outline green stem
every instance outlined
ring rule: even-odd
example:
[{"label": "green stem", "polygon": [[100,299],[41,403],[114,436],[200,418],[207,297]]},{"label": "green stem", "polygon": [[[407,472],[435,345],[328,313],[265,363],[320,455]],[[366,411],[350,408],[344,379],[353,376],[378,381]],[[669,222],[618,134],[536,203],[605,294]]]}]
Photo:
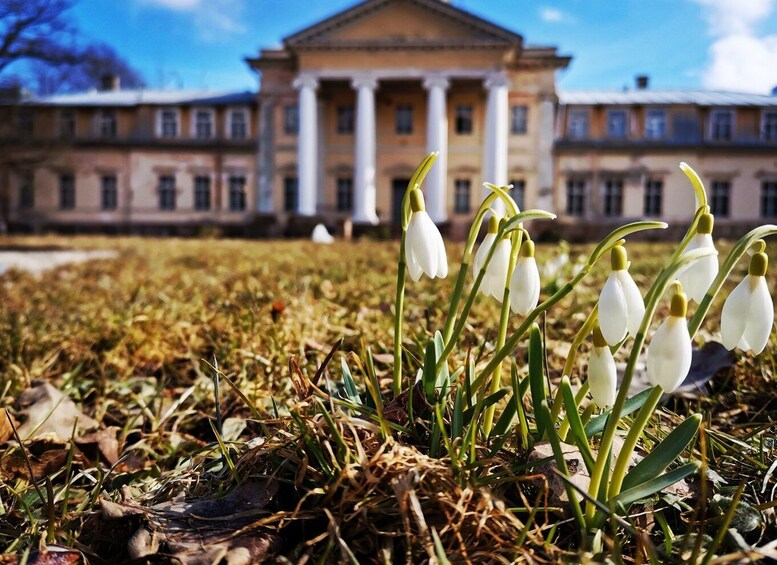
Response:
[{"label": "green stem", "polygon": [[650,395],[632,423],[616,461],[614,469],[611,475],[610,484],[608,491],[608,497],[611,498],[620,493],[621,487],[626,473],[628,469],[628,465],[637,442],[660,400],[663,390],[660,385],[656,385],[651,391]]},{"label": "green stem", "polygon": [[395,305],[394,334],[394,353],[393,384],[392,389],[394,398],[398,397],[402,389],[401,385],[402,373],[402,326],[406,277],[406,255],[405,250],[406,230],[402,229],[400,244],[400,251],[398,265],[396,290]]},{"label": "green stem", "polygon": [[[508,325],[510,310],[510,283],[512,274],[515,268],[518,253],[520,249],[522,238],[522,232],[519,230],[517,234],[513,234],[510,258],[507,273],[500,316],[500,321],[497,340],[497,349],[501,348],[505,343]],[[487,409],[484,415],[483,430],[485,437],[489,436],[491,432],[496,406],[491,404]],[[493,373],[489,394],[493,394],[497,392],[501,384],[501,363]]]},{"label": "green stem", "polygon": [[[576,410],[590,389],[590,382],[586,379],[581,385],[581,386],[574,398],[574,406]],[[559,427],[559,436],[564,442],[570,427],[569,417],[565,415]],[[590,408],[595,407],[594,402],[587,407]],[[557,392],[557,398],[559,393]]]}]

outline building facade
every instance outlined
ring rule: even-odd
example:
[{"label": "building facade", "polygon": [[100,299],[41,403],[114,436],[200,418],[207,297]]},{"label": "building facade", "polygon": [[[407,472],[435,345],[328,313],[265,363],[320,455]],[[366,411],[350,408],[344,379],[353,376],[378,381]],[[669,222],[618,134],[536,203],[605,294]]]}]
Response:
[{"label": "building facade", "polygon": [[368,0],[285,38],[280,48],[264,50],[246,61],[261,79],[258,93],[124,91],[109,83],[102,91],[36,100],[12,100],[0,105],[4,156],[0,162],[0,212],[11,229],[191,233],[210,227],[241,234],[308,233],[314,223],[323,222],[336,229],[348,219],[359,229],[385,229],[397,226],[401,199],[412,171],[429,150],[441,153],[424,186],[428,212],[452,236],[461,236],[484,195],[483,181],[508,186],[520,207],[554,210],[559,216],[558,229],[566,237],[594,237],[614,223],[644,217],[687,220],[694,212],[693,196],[676,164],[685,160],[701,172],[719,225],[737,228],[777,216],[777,97],[697,91],[654,91],[643,76],[635,88],[620,92],[556,92],[555,74],[571,61],[552,47],[527,46],[521,36],[440,0]]}]

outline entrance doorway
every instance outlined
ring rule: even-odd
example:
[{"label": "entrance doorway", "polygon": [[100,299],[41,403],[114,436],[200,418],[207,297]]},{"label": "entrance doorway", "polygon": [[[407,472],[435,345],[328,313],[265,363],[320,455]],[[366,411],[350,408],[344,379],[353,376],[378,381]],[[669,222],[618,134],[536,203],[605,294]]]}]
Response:
[{"label": "entrance doorway", "polygon": [[402,203],[407,186],[410,180],[409,178],[394,178],[392,181],[392,224],[396,227],[401,226],[401,213]]}]

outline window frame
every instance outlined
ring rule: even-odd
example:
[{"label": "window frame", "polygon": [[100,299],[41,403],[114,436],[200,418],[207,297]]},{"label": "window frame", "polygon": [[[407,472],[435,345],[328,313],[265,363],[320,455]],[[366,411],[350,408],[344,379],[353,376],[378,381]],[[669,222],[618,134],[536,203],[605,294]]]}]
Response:
[{"label": "window frame", "polygon": [[58,134],[61,139],[71,139],[76,137],[77,127],[77,114],[75,108],[60,108],[58,114]]},{"label": "window frame", "polygon": [[283,124],[283,134],[290,136],[295,136],[299,135],[300,120],[299,111],[299,104],[295,102],[296,103],[290,103],[284,104],[282,112]]},{"label": "window frame", "polygon": [[351,212],[353,209],[353,177],[348,175],[338,175],[335,180],[335,207],[337,212]]},{"label": "window frame", "polygon": [[[762,110],[759,138],[763,141],[770,142],[777,142],[777,108],[766,108]],[[769,125],[767,116],[773,116],[773,123]]]},{"label": "window frame", "polygon": [[[181,135],[181,115],[180,108],[172,107],[162,107],[157,109],[156,116],[156,137],[162,139],[178,139]],[[175,131],[173,136],[164,130],[166,126],[165,116],[169,112],[174,118]]]},{"label": "window frame", "polygon": [[[203,212],[210,211],[212,207],[212,182],[211,175],[207,174],[198,174],[194,176],[193,183],[193,203],[195,211]],[[203,185],[205,185],[205,189],[203,189]]]},{"label": "window frame", "polygon": [[777,218],[777,179],[773,178],[761,179],[760,196],[760,218]]},{"label": "window frame", "polygon": [[231,173],[227,180],[229,212],[244,212],[247,208],[247,193],[246,189],[247,183],[247,174],[242,173]]},{"label": "window frame", "polygon": [[[613,140],[621,140],[628,139],[629,135],[629,131],[630,113],[628,108],[609,108],[606,110],[605,121],[605,138]],[[622,115],[623,117],[622,127],[623,129],[622,133],[615,132],[611,127],[614,123],[610,120],[617,115]]]},{"label": "window frame", "polygon": [[[193,139],[202,140],[211,140],[216,137],[215,118],[215,111],[213,108],[205,107],[194,107],[191,109],[190,124],[190,134]],[[206,113],[209,117],[207,122],[208,128],[208,135],[200,135],[200,127],[199,116]]]},{"label": "window frame", "polygon": [[298,208],[299,190],[299,178],[295,175],[286,175],[282,177],[283,179],[283,210],[287,213],[296,213]]},{"label": "window frame", "polygon": [[454,214],[471,214],[472,182],[470,178],[459,177],[454,179]]},{"label": "window frame", "polygon": [[[526,104],[515,104],[511,106],[510,113],[510,129],[511,135],[528,135],[529,106]],[[519,116],[522,112],[522,117]]]},{"label": "window frame", "polygon": [[394,131],[396,135],[413,135],[414,123],[413,108],[412,104],[402,103],[395,106],[395,127]]},{"label": "window frame", "polygon": [[[662,108],[648,108],[645,110],[644,125],[644,131],[643,135],[645,140],[657,141],[666,139],[667,135],[667,111]],[[652,130],[649,126],[651,124],[650,115],[652,114],[660,114],[661,118],[661,130],[660,135],[649,135]]]},{"label": "window frame", "polygon": [[[736,127],[736,114],[734,109],[724,108],[715,108],[710,111],[708,138],[710,141],[723,142],[729,142],[733,141]],[[730,120],[727,125],[728,129],[728,137],[721,137],[718,129],[720,125],[716,123],[716,117],[726,115],[730,116]]]},{"label": "window frame", "polygon": [[456,135],[472,135],[474,128],[474,112],[472,104],[457,104],[454,109],[454,131]]},{"label": "window frame", "polygon": [[35,194],[34,171],[28,171],[18,175],[18,208],[21,210],[30,210],[35,208]]},{"label": "window frame", "polygon": [[[107,173],[100,176],[100,209],[103,211],[114,211],[118,209],[118,179],[116,173]],[[105,181],[112,181],[112,187],[111,182]]]},{"label": "window frame", "polygon": [[643,187],[643,215],[646,217],[663,217],[664,191],[664,180],[661,178],[649,177],[645,179]]},{"label": "window frame", "polygon": [[336,106],[336,133],[339,135],[353,135],[355,131],[355,109],[354,105],[345,104]]},{"label": "window frame", "polygon": [[[76,178],[74,173],[61,173],[59,176],[58,194],[59,198],[59,210],[74,210],[76,207]],[[68,183],[65,183],[66,179],[70,179]]]},{"label": "window frame", "polygon": [[604,217],[611,218],[618,218],[623,217],[623,210],[624,188],[625,182],[623,178],[619,177],[609,177],[602,180],[602,213]]},{"label": "window frame", "polygon": [[580,177],[568,177],[565,183],[565,192],[566,200],[565,207],[566,215],[572,217],[585,217],[589,183],[588,179]]},{"label": "window frame", "polygon": [[[585,140],[589,139],[590,133],[590,110],[582,108],[569,109],[567,120],[567,137],[571,140]],[[575,124],[582,123],[584,126],[582,132],[578,132]]]},{"label": "window frame", "polygon": [[101,139],[116,139],[118,132],[118,119],[117,110],[114,108],[100,108],[97,112],[97,136]]},{"label": "window frame", "polygon": [[[525,209],[526,181],[524,178],[514,178],[507,183],[513,187],[509,190],[509,194],[513,199],[520,210]],[[517,199],[517,195],[521,195]]]},{"label": "window frame", "polygon": [[[730,216],[731,198],[732,180],[725,178],[717,178],[711,180],[709,194],[709,201],[710,211],[715,217],[726,218]],[[723,195],[719,192],[724,188]],[[724,207],[721,210],[721,201]]]},{"label": "window frame", "polygon": [[[175,211],[177,208],[177,193],[176,174],[166,173],[158,175],[158,183],[157,187],[158,197],[158,209],[161,211]],[[170,186],[167,186],[166,180],[171,179]]]},{"label": "window frame", "polygon": [[[225,127],[226,137],[231,140],[237,141],[250,139],[251,134],[250,111],[248,107],[242,106],[235,107],[228,107],[225,113]],[[235,135],[233,115],[243,115],[243,120],[242,124],[243,128],[243,132],[242,136]]]}]

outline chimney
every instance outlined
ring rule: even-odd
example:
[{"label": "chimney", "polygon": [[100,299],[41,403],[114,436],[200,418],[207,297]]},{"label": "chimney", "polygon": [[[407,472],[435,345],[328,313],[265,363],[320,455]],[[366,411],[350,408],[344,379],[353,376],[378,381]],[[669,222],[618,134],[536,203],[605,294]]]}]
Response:
[{"label": "chimney", "polygon": [[644,90],[648,88],[649,84],[649,75],[638,75],[635,77],[636,87],[639,90]]},{"label": "chimney", "polygon": [[116,91],[120,90],[120,77],[115,74],[103,74],[100,79],[100,91]]}]

